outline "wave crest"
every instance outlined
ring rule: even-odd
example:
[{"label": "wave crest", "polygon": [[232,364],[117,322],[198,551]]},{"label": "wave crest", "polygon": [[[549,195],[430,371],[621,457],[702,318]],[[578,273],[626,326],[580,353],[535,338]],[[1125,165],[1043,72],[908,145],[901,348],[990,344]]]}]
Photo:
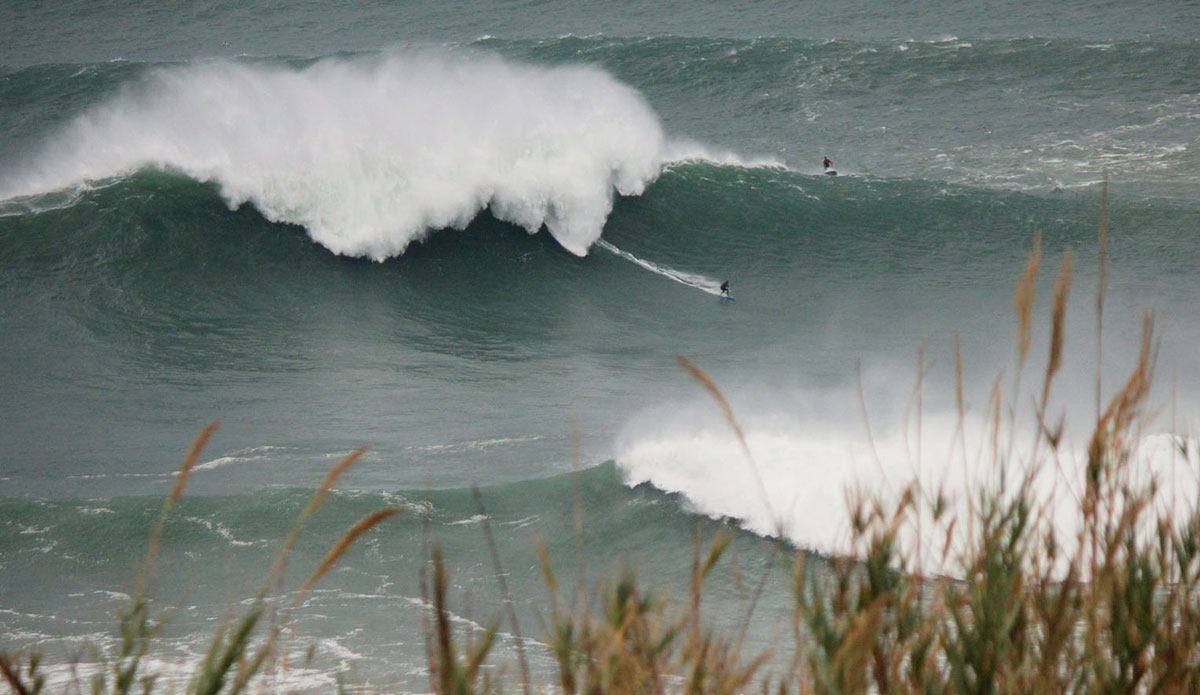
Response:
[{"label": "wave crest", "polygon": [[398,255],[431,230],[465,227],[482,209],[535,233],[544,226],[565,249],[581,256],[598,239],[616,194],[637,195],[659,175],[666,141],[658,118],[638,92],[599,69],[586,66],[533,66],[482,55],[442,53],[396,53],[378,58],[324,58],[305,67],[221,62],[158,69],[105,103],[90,109],[57,134],[25,169],[0,184],[2,197],[42,194],[154,167],[179,171],[197,180],[215,182],[231,208],[250,201],[269,220],[303,225],[314,240],[336,253],[377,259]]},{"label": "wave crest", "polygon": [[[841,424],[853,420],[854,394],[839,392],[815,400],[804,413],[775,410],[769,405],[745,418],[741,404],[735,404],[752,461],[726,421],[707,403],[673,404],[641,413],[628,423],[616,442],[614,459],[627,485],[649,484],[661,490],[682,495],[695,512],[717,518],[736,518],[744,529],[765,536],[779,535],[803,548],[834,555],[852,553],[851,500],[860,495],[869,500],[897,501],[909,484],[918,481],[926,498],[945,497],[944,521],[957,517],[962,523],[938,530],[922,504],[923,527],[906,523],[898,537],[904,552],[919,558],[922,567],[939,572],[956,572],[954,562],[970,541],[966,520],[977,511],[972,506],[980,489],[996,489],[998,479],[1014,472],[1027,473],[1024,459],[1005,466],[981,453],[978,443],[991,441],[994,423],[985,415],[973,414],[960,419],[955,411],[925,411],[920,420],[882,428],[873,423],[874,434]],[[1145,432],[1132,446],[1129,473],[1138,481],[1162,480],[1153,508],[1162,518],[1185,519],[1196,513],[1193,472],[1200,466],[1198,439],[1160,432]],[[1046,458],[1033,471],[1031,495],[1044,519],[1065,543],[1080,533],[1079,503],[1085,486],[1087,440],[1074,441],[1068,432],[1052,466]],[[1015,431],[1016,441],[1029,441],[1040,435],[1024,422]],[[755,400],[778,397],[762,390]],[[935,535],[935,543],[920,533]]]}]

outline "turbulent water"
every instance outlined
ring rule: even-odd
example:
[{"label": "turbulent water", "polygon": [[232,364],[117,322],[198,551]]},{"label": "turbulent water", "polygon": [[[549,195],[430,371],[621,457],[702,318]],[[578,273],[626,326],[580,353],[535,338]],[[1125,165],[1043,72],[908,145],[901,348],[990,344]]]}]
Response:
[{"label": "turbulent water", "polygon": [[[1143,311],[1154,310],[1160,337],[1156,420],[1143,434],[1144,455],[1182,489],[1195,489],[1195,463],[1170,454],[1199,416],[1200,272],[1200,9],[1187,3],[907,3],[623,3],[598,6],[542,0],[512,4],[206,3],[189,9],[84,3],[7,7],[0,45],[0,649],[39,645],[66,665],[88,645],[110,650],[153,522],[190,441],[208,421],[221,421],[169,523],[153,587],[170,612],[160,668],[181,673],[230,606],[255,590],[289,526],[331,464],[361,444],[370,448],[302,538],[285,591],[293,591],[342,532],[376,506],[403,508],[338,566],[298,612],[295,650],[316,644],[312,662],[288,671],[296,687],[327,687],[341,671],[350,682],[406,691],[426,689],[419,570],[428,543],[444,545],[464,623],[486,624],[501,604],[482,525],[489,518],[527,637],[541,639],[547,598],[535,547],[544,541],[567,587],[576,568],[574,514],[580,500],[587,574],[605,578],[627,563],[655,586],[679,586],[688,575],[696,524],[743,528],[713,596],[715,620],[738,624],[770,551],[760,533],[824,554],[845,540],[844,489],[857,483],[888,491],[915,473],[934,480],[986,477],[957,456],[954,342],[960,340],[969,438],[980,442],[993,382],[1016,383],[1013,286],[1039,233],[1044,257],[1034,354],[1044,353],[1048,296],[1057,268],[1070,249],[1075,273],[1067,324],[1067,366],[1055,394],[1072,446],[1086,438],[1098,391],[1110,395],[1137,357]],[[762,647],[790,634],[787,579],[780,575],[757,607],[751,642]],[[1104,176],[1110,178],[1103,358],[1096,362],[1097,236]],[[755,469],[712,397],[676,363],[683,354],[711,374],[737,413]],[[551,674],[547,652],[531,642],[537,673]],[[500,659],[512,658],[515,636],[505,624]],[[729,279],[736,302],[716,296]],[[821,174],[827,156],[840,176]]]}]

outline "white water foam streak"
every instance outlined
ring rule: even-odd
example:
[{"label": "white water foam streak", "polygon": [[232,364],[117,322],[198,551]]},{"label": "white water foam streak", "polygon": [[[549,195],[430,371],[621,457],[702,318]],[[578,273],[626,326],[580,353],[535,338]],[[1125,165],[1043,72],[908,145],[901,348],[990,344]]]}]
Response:
[{"label": "white water foam streak", "polygon": [[622,250],[603,239],[598,239],[595,245],[619,257],[629,261],[651,272],[688,286],[716,296],[720,296],[720,285],[717,281],[702,275],[677,270],[648,261]]}]

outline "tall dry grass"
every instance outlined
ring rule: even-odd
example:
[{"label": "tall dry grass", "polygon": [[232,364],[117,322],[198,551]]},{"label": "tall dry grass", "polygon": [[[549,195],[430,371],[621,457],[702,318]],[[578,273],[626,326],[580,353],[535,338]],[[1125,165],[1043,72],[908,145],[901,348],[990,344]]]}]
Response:
[{"label": "tall dry grass", "polygon": [[[203,658],[196,664],[184,690],[187,695],[238,695],[249,690],[254,680],[277,656],[278,640],[294,612],[312,586],[342,558],[357,538],[401,510],[387,507],[371,513],[352,527],[336,542],[282,613],[270,614],[272,589],[281,579],[283,570],[305,522],[316,512],[340,475],[366,451],[360,448],[335,464],[300,514],[273,561],[260,590],[238,617],[227,620],[217,627]],[[86,681],[78,675],[66,684],[66,693],[101,695],[130,695],[136,692],[148,695],[164,688],[158,682],[159,674],[147,662],[153,644],[163,627],[164,619],[157,617],[148,591],[166,524],[173,507],[182,496],[196,460],[218,425],[215,421],[203,429],[192,444],[149,534],[146,556],[136,580],[136,588],[129,605],[119,616],[120,642],[115,656],[105,659],[102,654],[103,667]],[[39,695],[47,685],[40,653],[35,650],[11,652],[0,647],[0,677],[14,695]]]}]

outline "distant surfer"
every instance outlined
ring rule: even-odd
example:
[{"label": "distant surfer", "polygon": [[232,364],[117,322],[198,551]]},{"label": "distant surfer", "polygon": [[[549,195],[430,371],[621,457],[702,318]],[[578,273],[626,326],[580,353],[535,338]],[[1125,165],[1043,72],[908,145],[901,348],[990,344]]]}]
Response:
[{"label": "distant surfer", "polygon": [[828,157],[824,157],[823,164],[824,174],[829,175],[836,176],[837,172],[832,168],[833,164],[832,160]]},{"label": "distant surfer", "polygon": [[721,284],[720,289],[721,295],[725,297],[730,297],[730,282],[727,280]]}]

